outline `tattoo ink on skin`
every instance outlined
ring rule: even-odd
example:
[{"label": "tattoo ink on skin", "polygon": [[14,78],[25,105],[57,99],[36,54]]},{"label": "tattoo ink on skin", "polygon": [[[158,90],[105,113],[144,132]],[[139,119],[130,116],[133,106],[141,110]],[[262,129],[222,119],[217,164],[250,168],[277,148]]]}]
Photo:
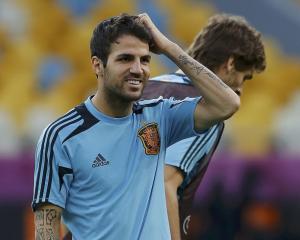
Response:
[{"label": "tattoo ink on skin", "polygon": [[54,209],[48,208],[50,209],[46,209],[38,210],[35,214],[36,236],[36,240],[55,240],[58,238],[56,238],[54,230],[53,231],[54,224],[58,215],[57,211]]},{"label": "tattoo ink on skin", "polygon": [[44,240],[45,238],[43,229],[39,228],[38,230],[37,228],[36,235],[36,240]]},{"label": "tattoo ink on skin", "polygon": [[55,240],[55,238],[54,233],[52,229],[46,229],[46,239],[49,240]]},{"label": "tattoo ink on skin", "polygon": [[57,217],[57,215],[56,210],[52,209],[46,209],[46,224],[48,225],[52,225],[53,220]]},{"label": "tattoo ink on skin", "polygon": [[39,226],[44,226],[44,211],[38,211],[36,214],[36,222],[37,222]]},{"label": "tattoo ink on skin", "polygon": [[183,55],[180,55],[179,58],[179,60],[182,64],[187,65],[189,64],[191,66],[192,70],[196,71],[197,76],[198,75],[203,71],[205,67],[203,66],[196,66],[194,62],[188,60],[188,57]]},{"label": "tattoo ink on skin", "polygon": [[208,69],[202,65],[198,66],[193,62],[188,60],[188,57],[184,55],[180,55],[179,58],[179,62],[180,62],[184,65],[190,65],[191,69],[197,72],[195,73],[198,75],[203,72],[203,74],[206,74],[210,79],[215,80],[222,86],[222,87],[227,88],[229,87],[220,79],[215,75]]}]

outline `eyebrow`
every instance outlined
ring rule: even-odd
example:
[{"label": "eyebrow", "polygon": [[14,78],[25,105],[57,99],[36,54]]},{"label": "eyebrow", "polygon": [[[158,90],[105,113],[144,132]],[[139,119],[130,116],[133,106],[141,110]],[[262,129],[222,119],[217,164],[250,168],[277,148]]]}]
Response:
[{"label": "eyebrow", "polygon": [[[128,57],[130,57],[128,58],[135,56],[132,54],[127,53],[123,53],[118,55],[117,54],[117,58]],[[146,58],[150,60],[151,59],[151,55],[147,55],[149,54],[141,56],[141,58]]]},{"label": "eyebrow", "polygon": [[126,53],[122,53],[122,54],[117,55],[117,58],[127,57],[131,57],[134,55]]}]

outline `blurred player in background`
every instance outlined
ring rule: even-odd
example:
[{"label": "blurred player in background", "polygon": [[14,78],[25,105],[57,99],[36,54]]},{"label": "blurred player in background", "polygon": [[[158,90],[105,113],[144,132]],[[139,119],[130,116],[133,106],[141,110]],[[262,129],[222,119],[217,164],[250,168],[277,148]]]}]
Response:
[{"label": "blurred player in background", "polygon": [[[265,58],[264,47],[260,35],[243,17],[222,14],[212,16],[209,20],[208,23],[196,37],[187,52],[193,58],[210,69],[232,89],[240,96],[243,90],[243,85],[246,80],[252,79],[253,74],[261,72],[265,69]],[[165,184],[169,219],[172,238],[174,240],[182,239],[183,240],[188,239],[188,226],[190,222],[192,213],[192,204],[195,193],[199,185],[222,135],[224,125],[223,121],[218,121],[204,133],[196,137],[188,138],[174,144],[167,149],[166,157],[165,176]],[[144,90],[143,99],[150,99],[161,96],[168,98],[183,99],[186,97],[192,97],[199,96],[199,92],[190,79],[186,74],[180,70],[175,73],[164,75],[151,79]],[[203,111],[203,114],[214,114]]]},{"label": "blurred player in background", "polygon": [[[97,92],[83,103],[73,109],[46,128],[42,134],[37,146],[35,162],[34,191],[32,206],[35,213],[35,227],[36,239],[58,239],[61,217],[75,239],[89,239],[164,240],[171,239],[166,204],[164,184],[164,163],[166,148],[176,142],[186,138],[198,135],[217,123],[226,119],[238,110],[240,102],[238,95],[207,68],[192,58],[177,45],[164,36],[151,21],[147,14],[136,16],[124,15],[113,17],[100,23],[95,29],[91,41],[91,62],[97,78]],[[137,102],[142,95],[144,87],[150,75],[149,63],[151,57],[148,50],[168,56],[190,78],[202,97],[190,98],[180,101],[159,98],[152,100]]]}]

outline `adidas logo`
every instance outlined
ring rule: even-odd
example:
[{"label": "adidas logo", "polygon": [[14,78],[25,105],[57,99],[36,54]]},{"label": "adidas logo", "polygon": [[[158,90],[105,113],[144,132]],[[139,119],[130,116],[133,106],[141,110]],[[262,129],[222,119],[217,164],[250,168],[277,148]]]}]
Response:
[{"label": "adidas logo", "polygon": [[108,161],[99,153],[96,158],[93,162],[92,166],[93,168],[102,166],[110,164],[109,163],[109,161]]}]

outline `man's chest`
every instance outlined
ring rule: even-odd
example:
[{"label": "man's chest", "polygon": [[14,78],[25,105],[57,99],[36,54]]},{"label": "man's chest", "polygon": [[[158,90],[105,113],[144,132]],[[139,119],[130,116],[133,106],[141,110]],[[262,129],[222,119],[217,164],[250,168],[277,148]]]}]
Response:
[{"label": "man's chest", "polygon": [[150,173],[156,169],[160,154],[161,149],[161,140],[159,128],[157,123],[151,123],[136,127],[130,126],[126,128],[116,127],[95,129],[92,133],[84,135],[72,142],[72,152],[69,152],[75,179],[88,185],[92,185],[96,182],[101,182],[107,185],[118,185],[133,178],[138,178],[142,173],[144,169],[148,169]]}]

